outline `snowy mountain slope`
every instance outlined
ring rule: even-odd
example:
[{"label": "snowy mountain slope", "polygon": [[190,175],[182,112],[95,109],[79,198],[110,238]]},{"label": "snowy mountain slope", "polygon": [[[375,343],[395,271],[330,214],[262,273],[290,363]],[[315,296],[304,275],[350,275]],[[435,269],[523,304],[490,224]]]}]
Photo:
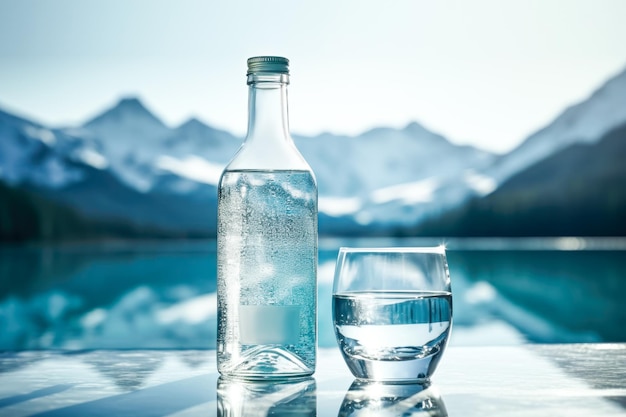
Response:
[{"label": "snowy mountain slope", "polygon": [[225,131],[213,128],[195,118],[191,119],[171,131],[168,136],[161,144],[160,153],[154,160],[155,167],[162,172],[166,172],[186,180],[165,188],[163,180],[156,187],[169,189],[174,192],[183,193],[191,192],[195,189],[194,182],[204,184],[217,185],[222,171],[241,145],[242,140]]},{"label": "snowy mountain slope", "polygon": [[[126,184],[142,192],[148,192],[157,187],[162,191],[176,194],[193,192],[197,188],[194,183],[216,184],[223,167],[242,142],[227,132],[212,128],[193,118],[174,129],[168,127],[163,123],[137,98],[128,97],[119,101],[115,106],[84,124],[79,132],[98,143],[111,164],[112,171]],[[183,178],[167,190],[165,185],[173,182],[160,179],[162,175],[168,176],[174,175]]]},{"label": "snowy mountain slope", "polygon": [[126,185],[109,171],[88,168],[83,170],[83,180],[55,189],[36,187],[27,187],[31,191],[35,191],[46,198],[74,208],[87,217],[109,221],[125,221],[142,227],[159,229],[172,235],[178,232],[183,236],[194,235],[207,235],[215,232],[216,204],[216,188],[207,186],[208,190],[196,193],[203,198],[190,198],[186,196],[154,192],[142,193]]},{"label": "snowy mountain slope", "polygon": [[[440,135],[429,131],[414,121],[403,129],[377,128],[356,137],[335,136],[327,134],[314,138],[296,138],[297,145],[315,172],[318,180],[320,199],[320,210],[334,216],[353,215],[361,224],[380,223],[407,224],[414,223],[426,215],[460,203],[470,196],[485,191],[475,186],[472,175],[489,166],[495,158],[493,154],[472,147],[454,145]],[[491,191],[491,186],[487,183],[487,191]]]},{"label": "snowy mountain slope", "polygon": [[138,98],[128,97],[120,100],[116,105],[85,123],[81,128],[71,130],[72,132],[82,136],[98,144],[99,147],[110,164],[113,171],[123,182],[140,191],[145,192],[152,188],[153,160],[158,155],[159,143],[171,132],[169,128],[140,102]]},{"label": "snowy mountain slope", "polygon": [[162,151],[168,155],[176,157],[188,157],[194,155],[221,165],[228,163],[241,145],[242,139],[234,136],[228,132],[211,127],[207,125],[195,118],[192,118],[187,121],[172,131],[162,143],[163,148]]},{"label": "snowy mountain slope", "polygon": [[312,167],[317,176],[321,195],[332,197],[364,197],[378,189],[394,185],[424,180],[434,176],[441,179],[456,177],[467,169],[483,169],[493,161],[493,154],[473,148],[454,145],[441,136],[427,130],[414,121],[403,129],[379,128],[368,131],[356,137],[339,136],[326,134],[313,138],[296,137],[296,144]]},{"label": "snowy mountain slope", "polygon": [[550,124],[529,137],[516,149],[498,159],[496,164],[484,173],[494,178],[499,184],[514,174],[552,154],[575,143],[595,143],[605,134],[612,129],[626,122],[626,70],[609,80],[592,94],[589,98],[567,109]]},{"label": "snowy mountain slope", "polygon": [[35,184],[51,188],[58,188],[80,180],[82,176],[80,166],[68,165],[68,160],[82,161],[97,154],[95,151],[87,153],[85,144],[80,139],[69,136],[60,131],[47,128],[39,124],[0,110],[0,179],[11,185],[18,185],[26,183]]},{"label": "snowy mountain slope", "polygon": [[108,152],[116,154],[150,152],[153,146],[171,132],[168,127],[141,103],[139,99],[132,97],[122,99],[113,107],[85,123],[82,127],[95,136],[101,139],[103,145]]},{"label": "snowy mountain slope", "polygon": [[626,166],[623,159],[626,155],[626,123],[612,130],[594,143],[576,143],[534,164],[509,178],[494,192],[482,198],[473,200],[458,209],[423,224],[417,230],[419,234],[468,236],[626,236],[626,224],[623,220],[626,210]]}]

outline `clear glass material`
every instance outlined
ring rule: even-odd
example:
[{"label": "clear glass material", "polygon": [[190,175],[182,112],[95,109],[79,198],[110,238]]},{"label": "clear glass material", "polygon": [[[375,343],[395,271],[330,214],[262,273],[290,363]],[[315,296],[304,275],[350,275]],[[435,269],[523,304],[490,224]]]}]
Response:
[{"label": "clear glass material", "polygon": [[248,134],[241,148],[223,172],[218,187],[218,289],[218,329],[217,352],[218,370],[223,375],[251,379],[264,379],[311,375],[315,370],[317,325],[316,319],[317,233],[317,185],[311,169],[294,145],[288,129],[287,88],[289,79],[287,74],[249,74],[249,115]]},{"label": "clear glass material", "polygon": [[338,256],[333,287],[333,318],[336,337],[343,356],[351,372],[358,378],[381,381],[411,381],[428,382],[434,371],[446,347],[452,324],[452,298],[450,280],[444,247],[429,248],[375,248],[367,249],[341,248]]},{"label": "clear glass material", "polygon": [[248,381],[219,377],[217,385],[217,416],[222,417],[276,416],[317,416],[316,382],[312,377],[296,378],[278,381]]},{"label": "clear glass material", "polygon": [[448,415],[445,405],[437,389],[429,384],[402,384],[384,383],[356,380],[346,394],[338,414],[339,417],[368,417],[372,416],[381,417],[414,416],[447,417]]}]

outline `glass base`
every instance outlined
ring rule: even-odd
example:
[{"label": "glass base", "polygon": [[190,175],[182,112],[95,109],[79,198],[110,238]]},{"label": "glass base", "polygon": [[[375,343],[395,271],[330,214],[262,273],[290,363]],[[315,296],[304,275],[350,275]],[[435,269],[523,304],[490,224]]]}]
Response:
[{"label": "glass base", "polygon": [[372,381],[399,383],[405,382],[410,383],[428,384],[441,356],[441,350],[438,353],[427,357],[404,360],[375,360],[363,358],[358,358],[349,356],[344,353],[344,358],[352,374],[358,379]]}]

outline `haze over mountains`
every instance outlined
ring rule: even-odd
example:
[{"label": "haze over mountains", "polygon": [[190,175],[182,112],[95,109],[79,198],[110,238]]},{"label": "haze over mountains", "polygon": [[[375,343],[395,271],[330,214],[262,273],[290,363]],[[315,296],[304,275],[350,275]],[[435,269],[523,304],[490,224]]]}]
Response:
[{"label": "haze over mountains", "polygon": [[[553,204],[553,210],[580,210],[574,205],[568,208],[569,197],[594,205],[595,215],[626,208],[621,197],[601,198],[606,184],[618,184],[605,191],[614,196],[623,184],[626,132],[620,126],[626,124],[626,71],[608,81],[586,100],[567,109],[550,124],[533,135],[508,154],[500,156],[468,146],[459,146],[413,122],[403,129],[377,128],[354,137],[326,134],[313,137],[294,136],[296,144],[315,172],[320,193],[320,232],[328,234],[413,234],[427,229],[430,234],[516,235],[515,228],[488,226],[488,220],[468,229],[476,220],[470,216],[458,224],[449,219],[452,212],[460,222],[460,210],[498,197],[518,207],[501,220],[502,224],[516,221],[516,216],[529,212],[549,195],[560,194],[559,204]],[[20,226],[15,218],[15,200],[26,206],[46,204],[66,207],[82,220],[124,225],[122,229],[136,233],[211,236],[215,231],[216,209],[216,185],[222,170],[241,144],[242,139],[192,118],[176,128],[169,128],[137,98],[129,97],[80,126],[60,129],[43,126],[33,121],[0,111],[0,182],[5,184],[0,191],[0,238]],[[509,191],[513,187],[536,190],[537,201],[514,199]],[[601,176],[579,169],[587,163],[603,168]],[[577,234],[576,221],[560,231]],[[604,230],[600,233],[592,228],[577,231],[586,234],[612,234]],[[541,235],[541,229],[531,227],[527,232]],[[581,184],[574,192],[570,182]]]}]

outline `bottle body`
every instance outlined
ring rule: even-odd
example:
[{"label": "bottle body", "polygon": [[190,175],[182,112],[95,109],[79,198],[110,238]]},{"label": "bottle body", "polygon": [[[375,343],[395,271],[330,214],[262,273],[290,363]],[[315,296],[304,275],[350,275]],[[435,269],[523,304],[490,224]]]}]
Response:
[{"label": "bottle body", "polygon": [[[316,358],[317,238],[317,186],[312,172],[283,129],[253,129],[249,128],[249,134],[241,149],[223,173],[218,188],[218,335],[217,356],[219,372],[226,375],[250,379],[264,379],[311,375],[314,371]],[[258,105],[257,94],[268,97],[284,87],[281,82],[274,85],[263,85],[263,92],[252,91],[251,100]],[[251,119],[257,109],[251,107]],[[257,86],[252,84],[251,89],[256,90]]]}]

